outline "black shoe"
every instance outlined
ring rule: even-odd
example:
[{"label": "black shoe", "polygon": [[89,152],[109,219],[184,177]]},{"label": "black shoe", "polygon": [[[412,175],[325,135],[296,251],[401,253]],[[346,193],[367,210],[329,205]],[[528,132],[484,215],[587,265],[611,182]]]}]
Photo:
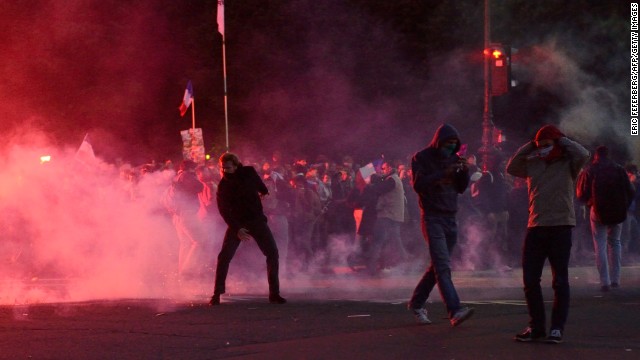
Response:
[{"label": "black shoe", "polygon": [[270,294],[269,297],[269,302],[272,304],[284,304],[287,302],[286,299],[285,299],[278,294]]},{"label": "black shoe", "polygon": [[211,299],[209,303],[210,306],[213,306],[220,305],[220,294],[214,294]]},{"label": "black shoe", "polygon": [[601,292],[609,292],[610,290],[610,286],[608,285],[604,285],[602,286],[601,287]]},{"label": "black shoe", "polygon": [[562,331],[558,329],[553,329],[550,331],[550,335],[544,340],[548,343],[559,344],[563,342],[562,337]]},{"label": "black shoe", "polygon": [[618,288],[620,287],[619,283],[613,282],[612,281],[611,288]]},{"label": "black shoe", "polygon": [[540,330],[532,329],[531,327],[527,327],[524,331],[516,335],[515,334],[514,340],[521,342],[527,342],[543,340],[546,336],[545,332]]}]

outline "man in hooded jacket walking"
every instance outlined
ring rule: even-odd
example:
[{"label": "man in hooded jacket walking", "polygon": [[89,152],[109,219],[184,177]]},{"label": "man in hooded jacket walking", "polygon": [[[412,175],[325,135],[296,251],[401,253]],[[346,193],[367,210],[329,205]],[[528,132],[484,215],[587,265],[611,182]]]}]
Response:
[{"label": "man in hooded jacket walking", "polygon": [[417,285],[409,302],[408,306],[420,324],[431,324],[424,306],[433,288],[437,284],[446,307],[451,326],[457,326],[473,315],[474,308],[462,307],[451,277],[451,253],[457,241],[457,228],[456,219],[458,195],[463,193],[469,184],[469,171],[466,159],[460,157],[456,153],[461,147],[458,132],[452,125],[443,124],[437,130],[430,144],[424,149],[415,154],[411,162],[414,189],[418,195],[422,216],[422,225],[423,235],[428,244],[431,260],[431,264]]}]

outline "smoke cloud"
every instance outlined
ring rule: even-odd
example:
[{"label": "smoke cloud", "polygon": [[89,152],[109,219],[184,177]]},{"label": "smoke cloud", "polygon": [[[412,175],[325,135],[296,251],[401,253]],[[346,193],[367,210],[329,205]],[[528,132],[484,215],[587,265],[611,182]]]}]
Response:
[{"label": "smoke cloud", "polygon": [[604,81],[586,70],[582,64],[584,55],[567,47],[555,38],[549,39],[525,51],[520,57],[526,59],[522,64],[516,64],[516,74],[522,78],[518,79],[530,85],[532,92],[546,92],[552,95],[551,107],[555,109],[554,113],[542,118],[542,123],[557,123],[566,134],[592,149],[598,145],[605,144],[614,150],[616,160],[621,162],[632,161],[637,163],[640,159],[638,144],[629,134],[628,111],[619,83],[609,79]]},{"label": "smoke cloud", "polygon": [[[0,191],[1,224],[8,239],[1,244],[2,303],[129,297],[198,297],[209,292],[212,282],[179,287],[174,275],[177,264],[177,238],[171,221],[158,202],[172,173],[149,173],[138,182],[133,201],[115,163],[121,158],[133,168],[150,160],[180,159],[180,131],[191,127],[190,118],[179,118],[177,109],[187,80],[193,80],[197,109],[197,126],[203,128],[206,147],[220,154],[224,143],[221,37],[216,33],[215,1],[193,1],[187,4],[166,0],[147,0],[132,2],[85,0],[57,2],[39,0],[26,2],[3,2],[0,6],[0,74],[4,79],[0,86],[2,120]],[[230,148],[244,159],[261,159],[277,149],[311,157],[324,153],[338,160],[348,153],[364,164],[384,153],[388,159],[403,159],[425,145],[441,122],[454,123],[472,153],[480,147],[482,112],[482,67],[481,54],[482,11],[478,4],[440,1],[402,4],[411,7],[381,9],[375,2],[294,0],[267,4],[261,0],[226,3],[226,20],[230,132]],[[495,121],[508,135],[507,151],[530,139],[542,123],[557,123],[569,135],[589,146],[622,144],[613,154],[640,163],[640,145],[628,135],[628,105],[617,75],[605,82],[586,65],[594,47],[611,41],[582,41],[612,27],[601,25],[586,29],[563,23],[567,18],[550,2],[543,5],[564,20],[544,28],[506,5],[496,4],[495,24],[508,23],[511,31],[494,31],[497,40],[523,47],[514,69],[520,88],[496,101]],[[229,288],[236,292],[266,290],[264,263],[255,243],[242,244],[229,273]],[[100,165],[87,167],[74,160],[77,147],[85,133],[89,133]],[[338,268],[353,249],[344,239],[334,239],[332,253]],[[211,232],[209,258],[213,264],[225,227],[218,221]],[[620,54],[605,56],[602,67],[618,75]],[[481,243],[481,228],[470,228],[468,251]],[[401,11],[415,11],[425,21],[403,23]],[[463,257],[465,269],[478,266],[471,257]],[[423,268],[424,257],[407,267]],[[52,155],[52,161],[40,164],[41,155]],[[415,38],[423,39],[431,46],[418,47]],[[513,23],[528,22],[520,28]],[[313,263],[322,264],[321,256]]]},{"label": "smoke cloud", "polygon": [[[59,149],[51,145],[46,136],[30,133],[3,147],[2,166],[4,171],[0,175],[2,186],[2,227],[5,231],[0,268],[5,283],[0,294],[0,302],[6,304],[47,301],[74,301],[99,298],[144,297],[163,297],[166,293],[166,287],[175,264],[174,233],[170,223],[159,210],[158,195],[166,185],[166,176],[160,173],[152,175],[143,184],[146,188],[133,203],[115,166],[100,162],[89,166],[75,159],[75,149],[67,148]],[[50,155],[51,161],[42,163],[38,160],[44,155]]]}]

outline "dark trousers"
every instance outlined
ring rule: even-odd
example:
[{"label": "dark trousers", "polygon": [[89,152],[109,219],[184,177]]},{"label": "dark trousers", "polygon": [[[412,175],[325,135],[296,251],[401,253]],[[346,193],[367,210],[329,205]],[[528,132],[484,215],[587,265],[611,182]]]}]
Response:
[{"label": "dark trousers", "polygon": [[540,283],[545,261],[548,257],[552,272],[552,285],[554,292],[554,300],[552,309],[551,328],[563,330],[568,316],[570,297],[568,267],[572,243],[572,228],[568,226],[550,226],[528,228],[525,239],[522,259],[524,291],[530,317],[529,326],[534,329],[545,331],[546,327],[545,307]]},{"label": "dark trousers", "polygon": [[[266,256],[267,274],[270,294],[279,294],[279,256],[277,246],[271,231],[266,222],[267,221],[258,220],[244,226],[248,230],[250,235],[254,238],[262,253]],[[229,265],[241,241],[238,237],[236,232],[228,228],[225,235],[220,253],[219,252],[215,278],[215,285],[214,294],[224,294],[226,278],[228,273]]]}]

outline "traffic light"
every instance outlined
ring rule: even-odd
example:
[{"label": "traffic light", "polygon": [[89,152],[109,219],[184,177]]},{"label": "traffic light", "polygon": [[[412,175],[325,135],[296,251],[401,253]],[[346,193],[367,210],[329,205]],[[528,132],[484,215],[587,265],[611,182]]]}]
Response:
[{"label": "traffic light", "polygon": [[510,87],[511,79],[511,68],[510,47],[499,44],[491,44],[490,48],[486,51],[487,56],[489,56],[490,66],[491,92],[491,96],[499,96],[508,92]]}]

